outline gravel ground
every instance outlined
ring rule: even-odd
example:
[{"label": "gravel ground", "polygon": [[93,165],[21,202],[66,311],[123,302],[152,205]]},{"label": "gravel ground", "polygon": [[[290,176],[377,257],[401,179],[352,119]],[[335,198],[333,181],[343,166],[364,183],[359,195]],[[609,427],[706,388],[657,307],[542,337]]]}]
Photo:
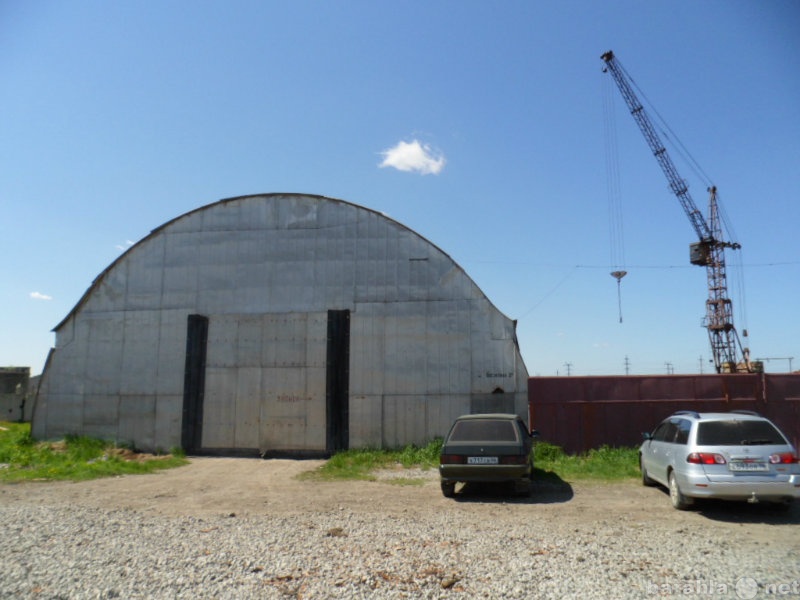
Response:
[{"label": "gravel ground", "polygon": [[[206,458],[174,472],[75,484],[0,484],[0,598],[476,598],[634,598],[684,596],[744,598],[800,597],[800,510],[777,514],[764,505],[711,504],[689,514],[672,510],[663,491],[629,484],[569,486],[538,490],[530,500],[509,500],[494,490],[465,490],[459,500],[442,499],[434,473],[421,473],[421,485],[395,485],[386,482],[328,483],[299,482],[286,476],[314,465],[284,461],[278,471],[281,485],[270,485],[270,461],[218,463]],[[250,499],[258,485],[236,486],[236,465],[248,465],[238,476],[254,477],[266,487]],[[222,486],[229,493],[199,502],[204,494],[214,494]],[[204,477],[201,468],[220,469]],[[198,491],[186,487],[198,479]]]}]

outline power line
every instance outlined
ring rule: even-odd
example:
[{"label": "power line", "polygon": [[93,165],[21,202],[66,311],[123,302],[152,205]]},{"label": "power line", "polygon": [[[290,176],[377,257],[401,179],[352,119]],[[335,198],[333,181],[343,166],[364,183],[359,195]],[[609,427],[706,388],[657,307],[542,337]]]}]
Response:
[{"label": "power line", "polygon": [[564,277],[535,304],[529,309],[517,318],[518,320],[528,315],[541,305],[545,300],[561,287],[562,284],[574,273],[574,269],[568,272]]},{"label": "power line", "polygon": [[[599,265],[583,264],[571,264],[537,263],[528,261],[512,260],[473,260],[469,259],[459,261],[464,264],[485,264],[515,266],[520,266],[555,269],[611,269],[614,265],[606,264]],[[742,264],[742,267],[749,268],[766,267],[789,266],[800,265],[800,260],[790,261]],[[692,265],[631,265],[627,268],[650,269],[693,269]]]}]

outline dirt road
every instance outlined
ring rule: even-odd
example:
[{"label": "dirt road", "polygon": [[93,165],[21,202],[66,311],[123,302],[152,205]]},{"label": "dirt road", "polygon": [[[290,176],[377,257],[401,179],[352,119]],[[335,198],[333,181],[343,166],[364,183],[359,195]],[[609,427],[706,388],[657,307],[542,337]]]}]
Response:
[{"label": "dirt road", "polygon": [[709,503],[694,511],[684,512],[673,510],[663,489],[642,487],[638,482],[614,483],[568,483],[539,487],[529,499],[511,498],[501,491],[490,489],[465,490],[457,499],[446,499],[441,495],[435,470],[410,474],[425,481],[420,485],[399,485],[396,480],[410,475],[403,470],[381,474],[380,481],[317,482],[297,479],[298,474],[318,467],[323,461],[192,457],[190,465],[153,474],[129,476],[83,482],[35,482],[0,485],[0,503],[62,504],[123,509],[168,516],[316,514],[342,510],[358,513],[406,516],[424,511],[461,511],[464,515],[485,516],[489,509],[493,519],[519,521],[529,515],[561,522],[567,527],[583,529],[600,522],[615,522],[644,527],[652,525],[696,528],[700,535],[705,528],[724,529],[767,543],[781,543],[795,548],[800,537],[800,507],[797,502],[790,511],[781,513],[766,505],[751,505],[736,503]]}]

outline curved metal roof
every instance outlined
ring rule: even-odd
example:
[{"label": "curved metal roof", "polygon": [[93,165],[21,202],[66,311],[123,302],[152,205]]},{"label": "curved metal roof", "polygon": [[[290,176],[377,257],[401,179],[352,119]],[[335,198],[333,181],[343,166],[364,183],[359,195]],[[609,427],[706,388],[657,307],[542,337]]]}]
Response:
[{"label": "curved metal roof", "polygon": [[178,222],[192,215],[233,202],[255,198],[273,198],[284,197],[307,198],[344,205],[375,214],[412,234],[425,242],[452,262],[472,283],[489,303],[497,310],[488,298],[456,261],[435,244],[407,226],[379,211],[343,200],[314,194],[294,193],[267,193],[265,194],[250,194],[223,199],[191,210],[168,221],[153,230],[146,236],[128,248],[97,276],[72,309],[52,330],[56,332],[78,312],[104,280],[124,258],[141,246]]}]

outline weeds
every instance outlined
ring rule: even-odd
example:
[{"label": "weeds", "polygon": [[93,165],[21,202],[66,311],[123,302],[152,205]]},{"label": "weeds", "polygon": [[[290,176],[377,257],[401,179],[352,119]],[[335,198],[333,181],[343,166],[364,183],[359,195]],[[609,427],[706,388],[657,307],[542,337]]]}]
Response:
[{"label": "weeds", "polygon": [[141,454],[115,444],[83,436],[66,436],[63,440],[52,442],[37,442],[32,439],[29,424],[0,422],[0,481],[38,480],[84,480],[125,474],[146,473],[188,464],[182,452],[162,456]]},{"label": "weeds", "polygon": [[372,481],[376,479],[372,471],[394,468],[399,465],[405,468],[415,467],[424,469],[428,469],[438,466],[442,440],[438,437],[424,446],[409,445],[399,450],[357,449],[343,451],[335,454],[319,469],[302,474],[301,478],[305,479],[328,480],[365,480]]},{"label": "weeds", "polygon": [[537,442],[534,451],[534,464],[540,471],[549,471],[558,475],[561,479],[570,480],[574,479],[616,481],[639,477],[638,463],[638,448],[620,448],[605,446],[575,455],[566,454],[561,447],[545,442]]},{"label": "weeds", "polygon": [[[592,480],[619,481],[638,477],[638,448],[617,448],[606,446],[576,455],[567,455],[561,447],[541,441],[535,444],[534,452],[535,478],[542,480]],[[348,450],[335,454],[320,469],[302,474],[301,478],[321,480],[376,480],[375,471],[397,467],[430,469],[438,466],[442,440],[438,438],[423,446],[410,445],[398,450],[382,450],[372,449]]]},{"label": "weeds", "polygon": [[[58,442],[37,442],[32,439],[29,424],[1,422],[0,427],[0,481],[37,480],[81,480],[135,473],[146,473],[187,464],[183,451],[176,448],[166,455],[141,455],[116,444],[82,436],[67,436]],[[638,450],[634,448],[617,448],[606,446],[576,455],[566,454],[561,447],[541,441],[536,443],[534,450],[535,478],[540,479],[619,481],[638,477]],[[409,445],[397,450],[361,449],[343,451],[334,455],[319,469],[302,474],[301,478],[319,480],[376,480],[374,472],[383,469],[407,468],[436,469],[443,440],[437,438],[423,446]],[[397,481],[396,485],[418,485],[421,480]]]}]

